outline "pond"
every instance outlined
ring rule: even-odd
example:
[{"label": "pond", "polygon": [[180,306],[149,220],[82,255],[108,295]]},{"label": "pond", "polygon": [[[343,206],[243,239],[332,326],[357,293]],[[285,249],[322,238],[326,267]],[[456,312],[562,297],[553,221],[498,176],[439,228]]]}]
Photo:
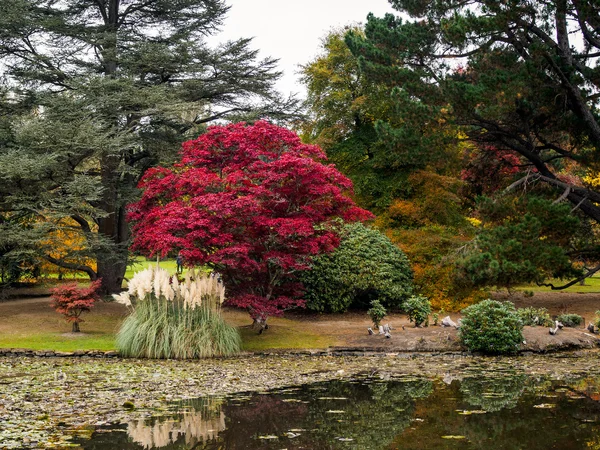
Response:
[{"label": "pond", "polygon": [[262,392],[206,397],[176,403],[176,414],[102,427],[93,432],[90,440],[78,440],[82,448],[91,450],[126,449],[427,449],[435,448],[462,449],[547,449],[552,448],[569,449],[600,448],[600,377],[560,379],[545,376],[495,374],[491,376],[464,376],[457,380],[451,376],[433,379],[410,376],[388,379],[362,377],[324,382]]}]

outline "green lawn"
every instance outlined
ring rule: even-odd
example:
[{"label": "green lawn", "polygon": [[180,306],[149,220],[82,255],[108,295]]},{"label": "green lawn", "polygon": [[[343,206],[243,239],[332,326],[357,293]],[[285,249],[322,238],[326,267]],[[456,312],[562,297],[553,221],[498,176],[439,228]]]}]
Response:
[{"label": "green lawn", "polygon": [[51,350],[69,352],[80,350],[99,350],[104,351],[115,350],[114,334],[102,333],[81,333],[81,336],[72,337],[65,337],[61,334],[53,333],[32,333],[34,334],[5,337],[0,337],[0,348],[21,348],[37,350]]},{"label": "green lawn", "polygon": [[[132,264],[126,269],[125,278],[128,279],[132,278],[135,273],[143,270],[151,266],[156,266],[156,260],[150,260],[144,257],[135,257]],[[159,266],[174,274],[176,271],[176,263],[175,259],[168,259],[159,261]],[[90,279],[86,273],[76,273],[74,274],[70,274],[64,279],[73,279],[85,281]],[[44,275],[45,279],[54,280],[58,279],[58,273],[49,273]],[[184,269],[184,274],[185,272],[187,269]]]},{"label": "green lawn", "polygon": [[[125,274],[125,278],[131,279],[136,272],[139,272],[151,266],[156,266],[156,260],[149,260],[143,257],[137,257],[134,261],[133,265],[129,266]],[[164,269],[173,274],[176,272],[176,263],[175,259],[167,259],[159,261],[159,266]],[[184,269],[185,274],[186,269]]]},{"label": "green lawn", "polygon": [[[123,305],[112,302],[98,302],[91,313],[83,315],[84,321],[81,325],[81,333],[71,333],[71,325],[67,322],[49,306],[49,297],[0,302],[0,348],[24,348],[36,350],[74,351],[79,350],[115,350],[115,335],[122,321],[127,314],[127,310]],[[279,318],[269,318],[270,329],[259,335],[249,327],[251,320],[247,312],[228,308],[223,311],[225,321],[239,328],[243,341],[243,349],[249,351],[259,351],[269,349],[323,348],[336,344],[335,338],[323,335],[305,322]]]},{"label": "green lawn", "polygon": [[[594,276],[585,280],[585,285],[576,284],[566,289],[559,291],[553,291],[556,292],[581,293],[600,293],[600,276]],[[532,285],[523,285],[516,289],[522,291],[527,290],[535,292],[548,292],[553,290],[549,287]],[[565,284],[571,280],[549,280],[548,282],[558,286]]]}]

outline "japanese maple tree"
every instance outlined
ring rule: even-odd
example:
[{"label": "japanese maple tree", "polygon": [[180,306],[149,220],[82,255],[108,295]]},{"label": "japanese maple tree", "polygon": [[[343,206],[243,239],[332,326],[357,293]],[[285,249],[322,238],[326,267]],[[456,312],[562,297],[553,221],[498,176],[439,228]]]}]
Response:
[{"label": "japanese maple tree", "polygon": [[101,285],[101,278],[90,284],[87,288],[82,288],[78,287],[77,283],[70,283],[59,286],[55,288],[51,289],[52,300],[51,305],[58,313],[63,314],[68,322],[72,322],[72,332],[80,332],[79,322],[84,322],[80,315],[85,312],[89,312],[92,308],[95,301],[99,300],[99,296],[97,293]]},{"label": "japanese maple tree", "polygon": [[180,161],[171,168],[154,168],[147,172],[140,184],[143,194],[141,200],[130,206],[129,219],[133,222],[134,248],[150,255],[180,251],[186,265],[207,265],[220,272],[227,287],[229,304],[248,309],[255,323],[264,328],[268,316],[280,314],[285,309],[303,305],[302,286],[295,277],[296,272],[306,268],[312,256],[335,249],[339,242],[337,229],[341,219],[347,222],[368,220],[372,214],[356,206],[348,194],[352,193],[352,183],[332,166],[321,163],[326,157],[318,146],[303,144],[295,133],[263,121],[251,125],[244,123],[210,127],[205,135],[183,144]]}]

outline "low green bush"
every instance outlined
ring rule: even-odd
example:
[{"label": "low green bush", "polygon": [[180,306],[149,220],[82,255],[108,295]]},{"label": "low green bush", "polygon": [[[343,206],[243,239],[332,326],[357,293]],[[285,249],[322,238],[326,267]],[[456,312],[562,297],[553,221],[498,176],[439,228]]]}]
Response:
[{"label": "low green bush", "polygon": [[557,320],[567,327],[577,327],[582,325],[583,321],[583,317],[577,314],[570,314],[566,313],[568,314],[562,314],[557,317]]},{"label": "low green bush", "polygon": [[425,323],[428,325],[428,318],[431,311],[431,306],[430,302],[428,298],[423,296],[411,296],[404,304],[403,308],[408,315],[410,322],[414,322],[416,327],[418,327]]},{"label": "low green bush", "polygon": [[517,313],[522,322],[524,326],[550,326],[555,325],[551,318],[546,308],[540,308],[529,307],[525,308],[518,308]]},{"label": "low green bush", "polygon": [[371,308],[367,312],[367,313],[373,322],[375,328],[378,328],[382,319],[387,313],[385,307],[377,300],[371,301]]},{"label": "low green bush", "polygon": [[412,291],[412,273],[408,260],[402,251],[380,232],[359,223],[343,225],[340,246],[332,253],[321,255],[313,259],[310,265],[311,269],[299,273],[299,279],[305,287],[306,309],[319,312],[346,312],[350,307],[367,309],[373,300],[378,300],[387,308],[399,308]]},{"label": "low green bush", "polygon": [[508,354],[517,352],[523,340],[522,330],[523,325],[513,304],[509,302],[501,302],[488,299],[464,309],[462,322],[459,331],[459,336],[463,344],[471,351],[479,351],[491,354]]}]

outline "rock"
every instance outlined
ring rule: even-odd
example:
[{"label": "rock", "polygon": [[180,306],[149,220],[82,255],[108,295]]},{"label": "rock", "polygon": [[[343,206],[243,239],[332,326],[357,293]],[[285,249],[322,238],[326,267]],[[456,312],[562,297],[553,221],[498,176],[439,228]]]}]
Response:
[{"label": "rock", "polygon": [[12,348],[11,350],[10,348],[10,353],[11,353],[15,355],[24,355],[28,353],[28,351],[27,349],[19,348]]},{"label": "rock", "polygon": [[370,328],[367,328],[369,336],[370,335],[374,335],[374,330],[373,332],[372,328],[368,327]]},{"label": "rock", "polygon": [[451,327],[458,328],[458,324],[453,321],[450,317],[451,316],[447,316],[443,318],[441,322],[442,327]]}]

